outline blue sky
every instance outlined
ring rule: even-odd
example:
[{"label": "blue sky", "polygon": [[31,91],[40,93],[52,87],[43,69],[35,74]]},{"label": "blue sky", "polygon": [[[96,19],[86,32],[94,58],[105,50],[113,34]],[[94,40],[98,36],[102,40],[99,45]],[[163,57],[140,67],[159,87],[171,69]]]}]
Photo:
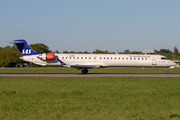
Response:
[{"label": "blue sky", "polygon": [[1,47],[7,46],[4,42],[20,39],[25,39],[29,44],[40,43],[45,43],[52,51],[58,50],[61,52],[66,50],[71,51],[87,51],[91,52],[97,49],[105,49],[112,52],[120,51],[121,52],[127,49],[131,51],[139,51],[149,49],[156,49],[158,50],[163,48],[172,50],[176,46],[180,51],[180,0],[85,0],[16,0],[0,0],[0,39]]}]

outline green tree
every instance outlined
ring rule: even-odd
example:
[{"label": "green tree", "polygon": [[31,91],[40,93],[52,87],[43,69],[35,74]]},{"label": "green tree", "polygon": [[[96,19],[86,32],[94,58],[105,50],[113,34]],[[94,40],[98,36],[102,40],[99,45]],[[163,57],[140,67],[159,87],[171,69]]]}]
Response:
[{"label": "green tree", "polygon": [[69,51],[71,52],[67,52],[70,53],[77,53],[74,51]]},{"label": "green tree", "polygon": [[4,48],[6,49],[1,49],[0,52],[0,66],[9,66],[11,62],[12,63],[18,63],[22,61],[19,59],[20,56],[21,55],[15,52],[10,49],[9,48],[9,47]]},{"label": "green tree", "polygon": [[131,54],[138,54],[142,53],[138,51],[135,51],[131,52]]},{"label": "green tree", "polygon": [[178,53],[179,51],[175,45],[174,50],[174,55],[177,55],[178,57]]},{"label": "green tree", "polygon": [[17,53],[21,54],[19,50],[15,44],[11,47],[11,50]]},{"label": "green tree", "polygon": [[160,53],[165,53],[163,54],[173,53],[168,49],[161,49],[157,52]]},{"label": "green tree", "polygon": [[61,53],[57,50],[54,52],[59,53]]},{"label": "green tree", "polygon": [[168,55],[166,56],[168,59],[172,59],[173,58],[172,55]]},{"label": "green tree", "polygon": [[11,49],[11,46],[10,45],[6,45],[8,46],[4,47],[4,49]]},{"label": "green tree", "polygon": [[78,52],[76,53],[78,54],[82,54],[84,53],[80,51]]},{"label": "green tree", "polygon": [[30,47],[35,51],[43,53],[47,53],[52,52],[47,45],[46,45],[42,43],[39,43],[35,44],[31,44]]},{"label": "green tree", "polygon": [[129,54],[130,52],[129,48],[128,50],[127,48],[124,52],[124,54]]},{"label": "green tree", "polygon": [[176,55],[175,54],[173,59],[179,59],[179,56]]},{"label": "green tree", "polygon": [[107,50],[101,50],[96,49],[96,50],[92,52],[95,54],[109,54]]},{"label": "green tree", "polygon": [[123,54],[123,52],[116,52],[119,54]]},{"label": "green tree", "polygon": [[63,51],[63,53],[68,53],[68,51]]},{"label": "green tree", "polygon": [[91,54],[91,52],[84,51],[85,54]]}]

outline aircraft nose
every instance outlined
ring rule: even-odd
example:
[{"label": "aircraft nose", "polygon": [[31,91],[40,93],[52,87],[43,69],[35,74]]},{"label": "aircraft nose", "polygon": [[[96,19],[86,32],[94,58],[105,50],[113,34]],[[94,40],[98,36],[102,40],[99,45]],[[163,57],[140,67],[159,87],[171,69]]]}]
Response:
[{"label": "aircraft nose", "polygon": [[173,63],[175,67],[177,65],[174,61]]},{"label": "aircraft nose", "polygon": [[172,66],[176,66],[177,64],[175,62],[171,61],[170,64]]}]

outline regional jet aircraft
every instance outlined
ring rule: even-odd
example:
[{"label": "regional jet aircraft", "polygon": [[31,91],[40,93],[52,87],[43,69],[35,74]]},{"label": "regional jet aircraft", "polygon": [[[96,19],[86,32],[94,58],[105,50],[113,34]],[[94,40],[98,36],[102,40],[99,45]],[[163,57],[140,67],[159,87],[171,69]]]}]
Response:
[{"label": "regional jet aircraft", "polygon": [[21,59],[25,61],[34,63],[35,64],[46,66],[64,66],[68,67],[77,68],[78,70],[82,70],[82,74],[84,74],[88,73],[88,69],[93,68],[97,68],[116,67],[162,67],[166,68],[166,73],[168,73],[168,67],[173,68],[177,64],[172,61],[161,55],[157,55],[137,54],[67,54],[47,53],[43,53],[34,51],[27,43],[25,40],[15,40],[12,42],[8,42],[11,43],[15,43],[22,55]]}]

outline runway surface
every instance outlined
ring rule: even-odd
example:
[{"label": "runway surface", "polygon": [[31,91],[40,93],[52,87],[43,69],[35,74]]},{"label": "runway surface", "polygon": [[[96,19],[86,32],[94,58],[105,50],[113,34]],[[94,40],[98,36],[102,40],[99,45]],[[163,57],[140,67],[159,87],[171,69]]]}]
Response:
[{"label": "runway surface", "polygon": [[91,73],[87,74],[73,73],[0,73],[0,77],[180,77],[180,73],[171,73],[167,74],[161,73]]}]

